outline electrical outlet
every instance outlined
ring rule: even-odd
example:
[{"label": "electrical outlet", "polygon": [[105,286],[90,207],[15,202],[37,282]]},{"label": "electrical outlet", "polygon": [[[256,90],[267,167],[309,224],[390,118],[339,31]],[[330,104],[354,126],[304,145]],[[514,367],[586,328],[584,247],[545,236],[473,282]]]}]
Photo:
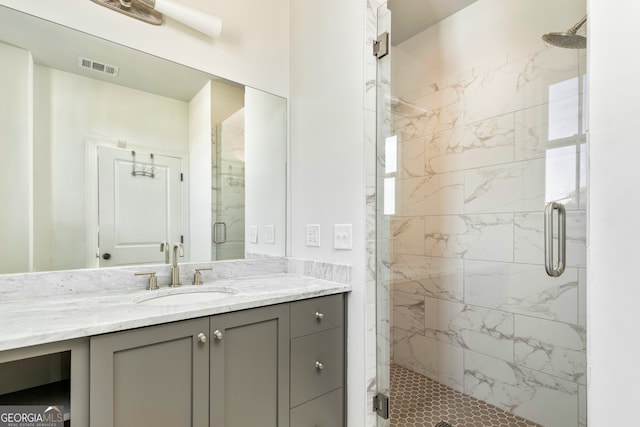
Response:
[{"label": "electrical outlet", "polygon": [[320,224],[308,224],[306,227],[306,246],[315,247],[320,247]]},{"label": "electrical outlet", "polygon": [[352,233],[352,224],[334,224],[334,249],[343,250],[352,250],[353,242]]},{"label": "electrical outlet", "polygon": [[275,226],[273,225],[267,225],[265,226],[264,227],[264,242],[268,244],[275,244]]},{"label": "electrical outlet", "polygon": [[249,226],[248,229],[248,241],[255,244],[258,243],[258,227],[256,226]]}]

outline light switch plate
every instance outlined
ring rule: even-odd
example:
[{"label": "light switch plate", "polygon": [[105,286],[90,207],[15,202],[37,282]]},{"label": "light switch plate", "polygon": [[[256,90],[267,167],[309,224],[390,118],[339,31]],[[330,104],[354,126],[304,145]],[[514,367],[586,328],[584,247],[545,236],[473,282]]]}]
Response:
[{"label": "light switch plate", "polygon": [[352,235],[353,233],[352,228],[352,224],[334,224],[334,249],[341,250],[352,250],[353,243],[353,239]]},{"label": "light switch plate", "polygon": [[256,226],[249,226],[248,229],[248,241],[251,243],[258,243],[258,227]]},{"label": "light switch plate", "polygon": [[306,227],[306,246],[315,247],[320,247],[320,224],[308,224]]},{"label": "light switch plate", "polygon": [[275,225],[265,225],[264,228],[264,239],[265,243],[270,244],[275,244]]}]

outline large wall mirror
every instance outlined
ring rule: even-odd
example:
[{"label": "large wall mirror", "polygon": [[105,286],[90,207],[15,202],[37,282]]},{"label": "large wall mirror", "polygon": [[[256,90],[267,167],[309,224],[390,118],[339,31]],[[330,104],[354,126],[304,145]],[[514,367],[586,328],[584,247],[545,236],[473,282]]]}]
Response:
[{"label": "large wall mirror", "polygon": [[5,7],[0,7],[0,200],[0,273],[10,273],[162,263],[169,261],[165,249],[183,241],[186,255],[180,261],[203,261],[285,255],[287,108],[285,99],[171,62]]}]

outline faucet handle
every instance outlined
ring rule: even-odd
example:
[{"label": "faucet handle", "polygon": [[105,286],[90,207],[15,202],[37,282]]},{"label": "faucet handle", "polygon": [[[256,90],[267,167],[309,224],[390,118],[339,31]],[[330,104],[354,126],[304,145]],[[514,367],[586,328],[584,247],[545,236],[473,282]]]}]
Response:
[{"label": "faucet handle", "polygon": [[170,253],[169,255],[170,247],[169,242],[165,241],[166,242],[160,242],[160,252],[164,252],[165,258],[165,264],[169,264],[170,262]]},{"label": "faucet handle", "polygon": [[202,268],[195,268],[193,280],[193,285],[201,285],[203,284],[201,276],[201,271],[212,270],[212,268],[210,267],[204,267]]},{"label": "faucet handle", "polygon": [[[174,244],[174,250],[176,249],[178,250],[178,254],[180,257],[184,257],[184,244],[182,243],[176,243],[178,244]],[[174,253],[175,255],[175,252]]]},{"label": "faucet handle", "polygon": [[148,282],[147,290],[154,290],[158,289],[157,281],[156,272],[138,272],[133,274],[136,276],[143,275],[149,275]]}]

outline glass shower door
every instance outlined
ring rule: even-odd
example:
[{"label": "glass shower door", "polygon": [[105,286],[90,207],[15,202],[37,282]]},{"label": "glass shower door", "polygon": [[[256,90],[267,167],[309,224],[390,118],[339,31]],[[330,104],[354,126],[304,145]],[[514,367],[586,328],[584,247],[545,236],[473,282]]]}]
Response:
[{"label": "glass shower door", "polygon": [[[391,408],[391,379],[390,375],[392,342],[391,327],[391,274],[389,254],[390,244],[390,220],[391,216],[388,211],[391,200],[395,200],[395,177],[388,176],[385,164],[394,165],[393,159],[386,159],[385,143],[389,139],[394,140],[391,118],[391,88],[390,84],[391,72],[391,55],[387,54],[377,60],[376,81],[376,111],[377,115],[376,144],[376,325],[376,381],[378,398],[384,400],[376,404],[382,408],[378,412],[377,427],[386,427],[390,426],[389,412]],[[386,3],[378,7],[377,16],[378,35],[387,32],[391,38],[391,15]]]},{"label": "glass shower door", "polygon": [[[518,2],[480,0],[403,40],[394,40],[392,24],[398,2],[378,9],[378,32],[391,31],[391,53],[378,61],[377,216],[377,392],[391,396],[391,421],[378,418],[378,426],[433,425],[444,421],[454,426],[472,421],[464,418],[462,400],[472,406],[468,414],[481,414],[482,410],[530,425],[584,427],[586,423],[586,165],[585,50],[571,50],[545,45],[541,34],[567,27],[585,15],[584,1],[568,1],[561,10],[548,3],[529,0]],[[562,204],[567,214],[561,218],[554,209],[545,233],[545,206],[550,202]],[[399,403],[410,383],[428,388],[410,393],[416,400]],[[567,250],[562,275],[547,275],[558,267],[562,242]],[[554,251],[551,268],[545,268],[545,247]],[[567,234],[561,243],[558,239],[563,218]],[[496,418],[486,425],[501,425]]]}]

